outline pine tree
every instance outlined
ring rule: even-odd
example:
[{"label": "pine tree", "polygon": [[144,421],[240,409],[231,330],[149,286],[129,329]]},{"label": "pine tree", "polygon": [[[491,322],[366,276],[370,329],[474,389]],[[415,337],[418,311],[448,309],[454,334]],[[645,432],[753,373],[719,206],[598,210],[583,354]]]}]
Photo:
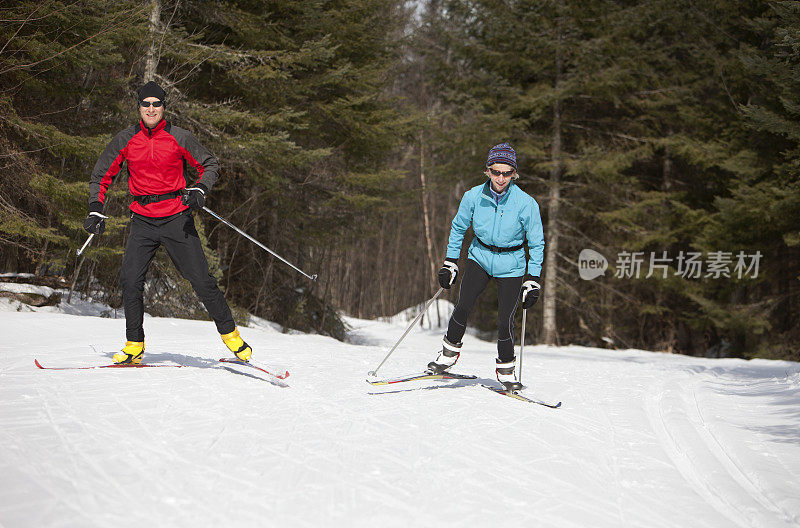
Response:
[{"label": "pine tree", "polygon": [[[294,262],[309,269],[322,267],[331,255],[327,248],[331,240],[369,227],[369,218],[386,203],[397,174],[387,168],[386,156],[395,147],[406,120],[397,109],[398,103],[385,95],[390,69],[396,60],[396,43],[405,13],[397,3],[383,1],[355,0],[327,3],[191,2],[176,9],[176,23],[162,59],[165,79],[178,79],[170,88],[179,94],[175,120],[191,128],[224,162],[224,172],[209,198],[209,205]],[[319,327],[321,320],[339,326],[338,319],[325,315],[324,291],[309,289],[306,280],[225,229],[213,227],[211,234],[226,272],[227,295],[252,312],[303,329],[331,330]]]},{"label": "pine tree", "polygon": [[[431,85],[445,87],[440,94],[456,119],[444,112],[441,119],[448,125],[438,151],[439,159],[468,160],[473,167],[481,167],[488,146],[507,138],[517,147],[522,184],[541,204],[546,224],[545,308],[545,342],[557,342],[559,329],[577,324],[575,313],[580,297],[570,283],[575,270],[566,268],[562,255],[577,253],[578,244],[604,243],[594,215],[613,199],[612,189],[624,176],[624,171],[652,153],[640,121],[641,92],[647,90],[650,81],[633,50],[633,42],[622,37],[633,29],[628,19],[637,10],[609,2],[447,2],[432,4],[425,33],[427,40],[435,42],[427,55],[440,72]],[[563,311],[571,321],[563,325],[556,322],[556,299],[573,309]],[[582,309],[593,316],[595,326],[602,325],[602,310]],[[479,136],[486,148],[472,149],[458,140],[474,141]],[[473,156],[456,155],[454,145]],[[456,172],[446,161],[441,171]]]},{"label": "pine tree", "polygon": [[[3,265],[9,270],[22,270],[48,261],[60,263],[54,271],[71,274],[71,252],[85,236],[80,227],[86,212],[86,186],[91,167],[111,135],[137,119],[132,93],[145,77],[157,80],[168,92],[167,118],[195,133],[222,161],[221,178],[209,197],[209,205],[305,269],[314,269],[333,257],[331,239],[368,229],[379,208],[386,205],[399,174],[388,168],[387,156],[397,145],[408,120],[399,110],[399,102],[386,95],[406,13],[401,3],[367,0],[320,3],[228,1],[224,2],[159,0],[120,2],[94,0],[63,5],[22,2],[5,11],[2,32],[0,95],[4,103],[0,123],[0,140],[11,154],[1,171]],[[251,311],[300,328],[311,328],[342,336],[343,328],[326,297],[261,251],[207,217],[205,227],[224,273],[221,283],[229,299]],[[98,245],[87,252],[92,262],[81,272],[81,283],[98,282],[114,297],[127,203],[124,173],[119,175],[105,209],[113,216]],[[156,261],[151,283],[175,287],[173,269]]]},{"label": "pine tree", "polygon": [[748,143],[758,150],[754,153],[762,170],[736,174],[730,184],[730,193],[716,198],[716,211],[705,228],[702,239],[706,246],[717,244],[740,249],[750,256],[759,252],[763,255],[757,280],[738,280],[731,287],[712,292],[710,309],[736,349],[747,355],[798,360],[797,343],[800,333],[797,314],[800,309],[800,278],[797,271],[800,267],[800,101],[798,94],[800,66],[798,55],[800,48],[800,2],[772,2],[762,15],[750,18],[750,28],[759,38],[750,40],[739,54],[750,83],[747,98],[741,98],[740,107],[745,119]]},{"label": "pine tree", "polygon": [[[139,44],[135,32],[127,31],[142,21],[138,2],[89,0],[67,4],[57,3],[18,2],[3,10],[4,23],[0,27],[0,141],[4,155],[0,170],[0,244],[4,258],[3,266],[9,270],[67,273],[74,262],[74,250],[85,236],[80,226],[86,210],[87,179],[96,157],[110,137],[107,125],[128,110],[119,101],[127,91],[128,64]],[[121,222],[112,221],[100,247],[89,251],[93,258],[118,254]],[[114,193],[110,201],[118,199],[120,193]]]}]

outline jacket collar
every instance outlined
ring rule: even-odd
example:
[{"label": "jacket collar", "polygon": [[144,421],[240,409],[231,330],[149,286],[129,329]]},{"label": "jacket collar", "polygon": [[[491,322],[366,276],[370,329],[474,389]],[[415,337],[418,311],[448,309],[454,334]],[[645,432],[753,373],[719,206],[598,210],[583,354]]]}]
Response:
[{"label": "jacket collar", "polygon": [[[496,204],[496,203],[492,194],[491,185],[491,180],[487,180],[483,187],[481,195],[483,199],[489,200],[492,204]],[[505,192],[500,199],[499,203],[504,204],[508,199],[511,193],[512,187],[516,184],[512,178]]]},{"label": "jacket collar", "polygon": [[147,128],[142,120],[139,121],[140,129],[146,136],[151,136],[164,129],[167,125],[167,121],[162,118],[156,126],[151,129]]}]

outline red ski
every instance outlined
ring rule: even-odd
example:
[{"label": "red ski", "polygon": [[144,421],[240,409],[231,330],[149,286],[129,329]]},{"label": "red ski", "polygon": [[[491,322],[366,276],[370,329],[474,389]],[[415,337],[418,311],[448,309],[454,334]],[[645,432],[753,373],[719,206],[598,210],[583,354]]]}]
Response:
[{"label": "red ski", "polygon": [[38,368],[48,370],[81,370],[88,369],[111,368],[137,368],[160,367],[182,367],[185,365],[169,364],[112,364],[91,366],[75,367],[45,367],[35,358],[35,364]]},{"label": "red ski", "polygon": [[280,380],[284,380],[286,378],[290,375],[288,371],[284,371],[282,374],[277,374],[267,370],[264,368],[250,361],[247,362],[232,358],[220,358],[219,361],[225,363],[235,364],[249,367],[271,376]]},{"label": "red ski", "polygon": [[477,379],[477,377],[473,375],[468,375],[449,372],[444,372],[437,374],[426,371],[425,372],[403,376],[398,378],[373,380],[367,379],[367,383],[377,386],[382,385],[387,385],[412,381],[425,380],[466,380]]}]

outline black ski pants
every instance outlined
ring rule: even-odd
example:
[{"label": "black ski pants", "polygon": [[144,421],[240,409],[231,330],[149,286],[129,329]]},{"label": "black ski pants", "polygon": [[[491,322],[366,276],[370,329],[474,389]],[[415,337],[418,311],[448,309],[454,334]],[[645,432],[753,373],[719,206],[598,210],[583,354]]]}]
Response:
[{"label": "black ski pants", "polygon": [[[481,266],[471,259],[467,259],[464,273],[461,282],[458,301],[451,317],[446,335],[448,341],[455,344],[460,343],[466,330],[467,318],[477,299],[492,278]],[[503,362],[514,360],[514,317],[517,306],[523,280],[521,277],[495,278],[498,290],[498,316],[497,320],[498,340],[498,358]]]},{"label": "black ski pants", "polygon": [[158,248],[163,244],[170,258],[181,275],[189,281],[215,323],[219,334],[231,333],[235,328],[232,313],[214,277],[210,275],[207,261],[194,222],[193,215],[187,211],[169,217],[161,218],[149,218],[133,213],[120,277],[126,320],[126,337],[128,341],[144,341],[143,319],[144,313],[143,293],[146,274],[150,264]]}]

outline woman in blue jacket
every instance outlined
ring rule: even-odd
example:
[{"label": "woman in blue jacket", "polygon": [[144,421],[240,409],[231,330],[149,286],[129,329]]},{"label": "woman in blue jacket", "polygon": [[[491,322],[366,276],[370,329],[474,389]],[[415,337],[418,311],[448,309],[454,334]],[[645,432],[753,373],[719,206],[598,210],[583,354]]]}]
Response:
[{"label": "woman in blue jacket", "polygon": [[[507,143],[502,143],[490,149],[486,165],[487,182],[469,189],[462,198],[458,211],[452,222],[445,262],[438,274],[439,285],[448,290],[459,273],[458,261],[464,236],[468,228],[472,225],[475,236],[470,245],[457,303],[443,340],[443,347],[436,360],[428,364],[428,369],[435,373],[441,373],[453,366],[459,357],[468,316],[475,302],[492,277],[496,280],[498,291],[498,357],[496,361],[496,377],[508,391],[522,389],[516,370],[513,323],[515,311],[520,300],[524,309],[530,308],[537,302],[540,292],[539,278],[542,266],[544,245],[543,228],[537,202],[515,184],[517,166],[515,150]],[[526,261],[524,247],[525,239],[528,244],[530,259]]]}]

